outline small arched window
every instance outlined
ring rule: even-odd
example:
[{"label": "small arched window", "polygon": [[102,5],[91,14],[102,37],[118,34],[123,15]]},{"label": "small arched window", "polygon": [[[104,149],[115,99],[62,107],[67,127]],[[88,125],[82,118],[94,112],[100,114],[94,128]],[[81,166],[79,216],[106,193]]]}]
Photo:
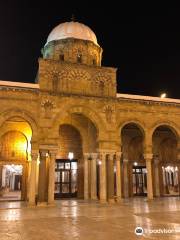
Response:
[{"label": "small arched window", "polygon": [[103,81],[100,81],[99,84],[99,88],[101,96],[102,95],[104,94],[104,88],[105,86]]},{"label": "small arched window", "polygon": [[77,57],[77,61],[78,63],[82,63],[82,54],[80,54],[78,53]]},{"label": "small arched window", "polygon": [[64,61],[64,54],[62,52],[59,56],[59,60],[62,61]]},{"label": "small arched window", "polygon": [[93,59],[93,65],[97,66],[95,65],[98,65],[96,63],[96,59]]}]

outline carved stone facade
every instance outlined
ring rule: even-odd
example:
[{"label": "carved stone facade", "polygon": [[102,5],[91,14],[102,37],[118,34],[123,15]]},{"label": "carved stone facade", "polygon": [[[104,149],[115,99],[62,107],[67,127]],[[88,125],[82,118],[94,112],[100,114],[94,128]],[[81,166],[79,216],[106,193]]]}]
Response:
[{"label": "carved stone facade", "polygon": [[[101,59],[102,49],[93,43],[78,39],[65,39],[50,43],[44,47],[43,58],[39,60],[38,82],[34,84],[0,82],[0,97],[1,101],[0,118],[0,166],[8,163],[24,165],[24,192],[23,199],[28,200],[30,204],[34,204],[36,193],[39,202],[53,204],[54,194],[54,186],[53,171],[56,159],[68,158],[68,152],[73,152],[78,161],[78,196],[82,198],[98,198],[102,201],[117,201],[123,197],[134,196],[134,172],[135,166],[143,167],[147,169],[146,176],[147,194],[150,199],[155,196],[166,195],[166,184],[163,180],[163,176],[167,177],[168,167],[173,167],[173,174],[180,176],[180,161],[179,157],[180,145],[180,100],[135,96],[116,93],[116,69],[107,67],[101,67]],[[20,139],[19,134],[23,135],[26,143],[24,158],[13,159],[13,153],[7,139],[14,133],[12,138]],[[83,62],[77,62],[77,51],[81,51]],[[96,56],[96,64],[92,64],[93,57]],[[10,157],[4,157],[5,152],[12,155]],[[64,58],[59,58],[59,54],[64,54]],[[180,185],[179,178],[175,177]],[[116,178],[116,184],[114,180],[114,173]]]}]

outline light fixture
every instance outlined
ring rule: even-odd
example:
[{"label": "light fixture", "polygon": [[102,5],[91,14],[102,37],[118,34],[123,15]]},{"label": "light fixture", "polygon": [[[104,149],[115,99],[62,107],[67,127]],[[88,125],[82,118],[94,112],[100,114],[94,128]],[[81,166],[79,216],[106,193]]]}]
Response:
[{"label": "light fixture", "polygon": [[166,93],[162,93],[160,96],[160,98],[166,98],[167,96],[167,94]]},{"label": "light fixture", "polygon": [[74,157],[74,153],[73,152],[69,152],[68,155],[68,159],[72,160]]},{"label": "light fixture", "polygon": [[102,163],[103,162],[99,160],[98,163],[98,165],[101,165]]},{"label": "light fixture", "polygon": [[134,166],[137,166],[139,164],[136,162],[134,162]]}]

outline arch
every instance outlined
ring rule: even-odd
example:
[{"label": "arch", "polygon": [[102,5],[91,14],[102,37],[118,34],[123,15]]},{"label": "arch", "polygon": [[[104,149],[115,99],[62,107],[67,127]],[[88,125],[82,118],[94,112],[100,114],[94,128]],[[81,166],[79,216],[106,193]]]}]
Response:
[{"label": "arch", "polygon": [[[1,157],[5,158],[5,161],[9,160],[13,161],[15,159],[11,157],[16,157],[16,161],[21,161],[22,159],[22,158],[27,160],[28,158],[28,140],[26,136],[25,136],[23,132],[15,130],[11,130],[6,132],[0,137],[0,147]],[[13,149],[13,153],[17,155],[18,156],[12,156],[12,151]],[[4,148],[4,144],[6,144],[5,146]],[[7,147],[8,144],[8,149]]]},{"label": "arch", "polygon": [[81,114],[88,119],[93,123],[97,131],[97,132],[99,136],[101,132],[106,131],[106,126],[103,119],[97,113],[91,109],[87,107],[81,106],[83,105],[80,105],[76,106],[67,106],[62,109],[61,112],[58,113],[54,119],[53,125],[54,133],[58,134],[57,133],[57,132],[59,125],[60,125],[66,121],[65,119],[69,117],[72,114]]},{"label": "arch", "polygon": [[159,121],[155,123],[151,126],[150,135],[151,133],[151,140],[152,138],[154,133],[158,127],[163,126],[164,126],[171,130],[174,134],[177,140],[178,140],[180,136],[178,135],[180,135],[180,131],[178,127],[174,122],[168,121]]},{"label": "arch", "polygon": [[[78,158],[82,158],[82,136],[79,130],[73,125],[67,124],[67,123],[65,124],[61,124],[59,127],[59,132],[60,150],[62,157],[64,158],[68,157],[68,152],[74,152],[75,154],[75,158],[80,159]],[[75,138],[75,141],[73,141],[71,140]],[[70,150],[69,148],[70,146]]]},{"label": "arch", "polygon": [[28,122],[28,123],[30,126],[32,130],[32,139],[35,141],[37,141],[38,137],[38,126],[36,122],[31,116],[31,114],[26,111],[16,108],[18,109],[16,109],[12,108],[14,109],[9,109],[1,113],[0,120],[0,127],[8,120],[12,118],[17,117],[21,118]]},{"label": "arch", "polygon": [[123,128],[127,125],[130,124],[135,124],[141,132],[144,138],[145,136],[146,131],[145,128],[144,123],[143,123],[138,120],[134,119],[129,119],[131,120],[127,120],[123,122],[118,125],[118,132],[120,132],[120,136],[121,136]]}]

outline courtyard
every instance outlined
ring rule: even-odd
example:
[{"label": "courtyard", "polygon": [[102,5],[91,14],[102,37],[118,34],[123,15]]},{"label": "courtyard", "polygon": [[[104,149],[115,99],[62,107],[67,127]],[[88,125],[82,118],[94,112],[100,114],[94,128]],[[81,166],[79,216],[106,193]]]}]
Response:
[{"label": "courtyard", "polygon": [[[121,203],[107,204],[101,204],[96,201],[73,200],[62,200],[56,201],[56,207],[27,207],[24,202],[0,202],[0,239],[3,240],[58,240],[70,240],[74,239],[89,240],[114,240],[125,239],[129,240],[138,239],[180,239],[180,220],[180,201],[179,197],[167,197],[156,199],[149,201],[145,198],[141,197],[136,197],[138,198],[123,199]],[[135,227],[142,227],[144,231],[143,237],[135,234]],[[157,233],[157,231],[169,231],[169,233]]]}]

